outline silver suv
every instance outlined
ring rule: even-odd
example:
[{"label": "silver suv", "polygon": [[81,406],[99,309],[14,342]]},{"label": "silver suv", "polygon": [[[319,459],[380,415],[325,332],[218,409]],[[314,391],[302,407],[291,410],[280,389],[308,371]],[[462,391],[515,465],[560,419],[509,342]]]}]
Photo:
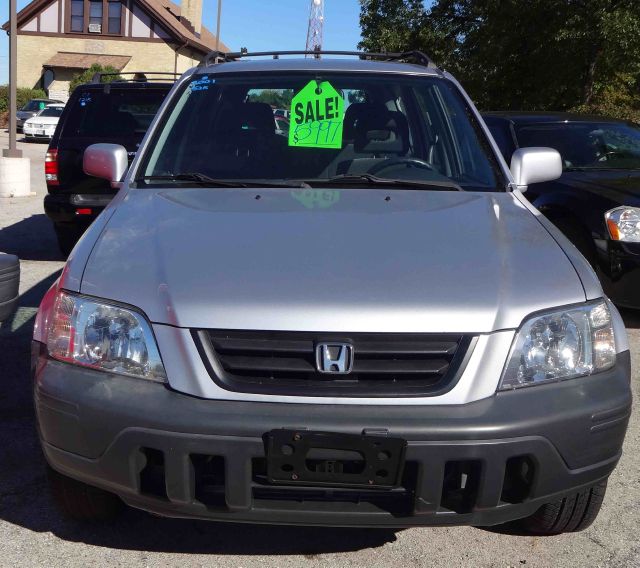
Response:
[{"label": "silver suv", "polygon": [[[43,299],[34,331],[35,408],[54,493],[68,515],[88,519],[111,517],[125,504],[166,516],[264,523],[353,526],[490,525],[520,520],[522,530],[545,534],[584,529],[596,518],[609,477],[620,456],[631,407],[629,347],[623,323],[583,256],[522,196],[528,185],[560,176],[560,154],[547,148],[519,148],[508,168],[472,102],[455,79],[419,53],[332,58],[250,58],[244,53],[215,58],[187,72],[168,95],[128,171],[124,147],[99,143],[84,151],[84,172],[110,181],[120,191],[76,246],[62,274]],[[288,130],[275,128],[274,109],[290,111]]]}]

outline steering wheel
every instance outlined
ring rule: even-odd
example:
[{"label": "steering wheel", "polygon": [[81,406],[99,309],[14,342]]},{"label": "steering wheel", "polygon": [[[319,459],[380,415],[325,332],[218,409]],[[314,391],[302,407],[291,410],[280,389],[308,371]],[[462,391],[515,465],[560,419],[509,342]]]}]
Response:
[{"label": "steering wheel", "polygon": [[433,166],[427,162],[421,159],[412,157],[405,158],[396,158],[398,159],[388,158],[382,162],[373,166],[368,172],[369,174],[376,175],[384,170],[401,165],[406,165],[409,167],[415,167],[420,169],[433,170]]},{"label": "steering wheel", "polygon": [[597,158],[596,162],[605,162],[612,158],[618,157],[619,158],[623,158],[625,157],[625,153],[620,151],[613,150],[611,151],[607,151],[602,154]]}]

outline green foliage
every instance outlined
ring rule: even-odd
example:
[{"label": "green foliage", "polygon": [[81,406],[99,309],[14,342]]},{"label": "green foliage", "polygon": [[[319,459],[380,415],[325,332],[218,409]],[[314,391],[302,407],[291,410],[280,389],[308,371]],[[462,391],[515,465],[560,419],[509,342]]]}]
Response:
[{"label": "green foliage", "polygon": [[640,114],[640,3],[636,0],[480,0],[434,0],[428,9],[421,0],[361,0],[362,47],[368,50],[397,50],[420,49],[428,53],[443,67],[453,72],[463,83],[481,109],[542,110],[579,110],[638,119]]},{"label": "green foliage", "polygon": [[[16,95],[17,108],[18,110],[33,98],[47,98],[46,93],[41,89],[18,88]],[[9,85],[0,85],[0,113],[8,111],[8,107]]]},{"label": "green foliage", "polygon": [[631,121],[640,124],[640,88],[639,76],[619,73],[607,84],[597,84],[595,88],[595,94],[591,102],[577,105],[570,109],[575,112],[600,115]]},{"label": "green foliage", "polygon": [[115,73],[115,75],[102,78],[102,82],[105,83],[123,79],[118,73],[117,69],[111,66],[103,66],[99,64],[93,64],[90,68],[73,76],[69,86],[69,91],[70,93],[80,84],[90,83],[96,73]]},{"label": "green foliage", "polygon": [[277,108],[282,108],[289,109],[291,105],[291,101],[293,97],[293,90],[285,89],[287,90],[274,90],[267,89],[263,90],[250,92],[248,98],[248,102],[258,102],[265,103]]}]

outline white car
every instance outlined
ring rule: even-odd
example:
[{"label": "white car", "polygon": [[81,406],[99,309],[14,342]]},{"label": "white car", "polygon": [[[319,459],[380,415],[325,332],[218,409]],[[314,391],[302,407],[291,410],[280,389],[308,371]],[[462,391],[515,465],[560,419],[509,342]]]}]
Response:
[{"label": "white car", "polygon": [[24,122],[23,131],[26,139],[51,139],[55,131],[58,122],[62,114],[65,105],[60,103],[57,103],[48,105],[35,116],[29,119]]}]

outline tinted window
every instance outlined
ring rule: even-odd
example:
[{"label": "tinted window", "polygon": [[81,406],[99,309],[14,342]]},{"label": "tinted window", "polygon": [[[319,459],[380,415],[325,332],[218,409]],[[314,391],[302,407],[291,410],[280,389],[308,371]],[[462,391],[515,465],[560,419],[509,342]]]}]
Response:
[{"label": "tinted window", "polygon": [[578,168],[601,169],[640,169],[640,129],[623,123],[576,122],[578,123],[545,123],[525,125],[515,128],[520,146],[547,146],[557,149],[562,156],[565,169]]},{"label": "tinted window", "polygon": [[510,122],[495,117],[485,116],[484,119],[500,151],[509,165],[512,155],[516,148],[514,142]]},{"label": "tinted window", "polygon": [[132,89],[112,89],[108,94],[101,90],[83,90],[79,87],[78,96],[73,98],[66,106],[72,105],[65,120],[63,137],[86,137],[98,141],[102,139],[121,139],[123,143],[140,142],[154,117],[166,94],[164,90],[158,89],[140,90]]},{"label": "tinted window", "polygon": [[[162,176],[194,172],[221,179],[303,180],[312,183],[338,175],[372,174],[381,177],[428,181],[454,182],[469,190],[501,190],[500,174],[493,154],[471,111],[454,85],[443,79],[368,74],[324,73],[320,79],[308,72],[286,75],[269,75],[248,74],[224,76],[195,75],[176,95],[174,106],[164,119],[146,157],[142,176]],[[292,106],[292,100],[319,80],[343,102],[345,110],[342,116],[334,114],[335,104],[305,107],[298,102]],[[277,135],[274,108],[291,112],[290,136]],[[296,135],[305,140],[313,139],[309,148],[297,144]],[[308,124],[314,115],[323,117],[327,114],[327,119]]]},{"label": "tinted window", "polygon": [[31,111],[31,112],[40,110],[45,107],[47,103],[41,100],[32,100],[30,101],[24,105],[21,110],[26,111]]},{"label": "tinted window", "polygon": [[60,117],[62,113],[63,109],[63,107],[49,107],[41,111],[38,116],[43,117]]}]

